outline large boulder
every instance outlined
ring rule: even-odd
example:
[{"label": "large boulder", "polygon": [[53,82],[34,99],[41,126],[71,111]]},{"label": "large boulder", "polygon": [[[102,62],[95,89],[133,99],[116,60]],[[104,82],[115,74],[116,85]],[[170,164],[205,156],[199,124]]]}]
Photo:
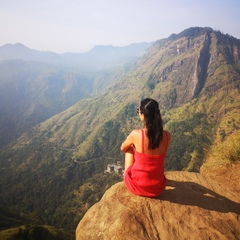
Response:
[{"label": "large boulder", "polygon": [[240,199],[239,192],[234,192],[216,182],[211,178],[198,173],[182,172],[167,172],[166,176],[168,180],[166,189],[158,199],[137,196],[130,193],[126,188],[123,182],[118,183],[108,189],[100,201],[90,208],[79,223],[76,230],[76,240],[96,239],[109,240],[149,240],[162,239],[166,240],[179,239],[202,239],[224,239],[229,240],[234,239],[240,239]]}]

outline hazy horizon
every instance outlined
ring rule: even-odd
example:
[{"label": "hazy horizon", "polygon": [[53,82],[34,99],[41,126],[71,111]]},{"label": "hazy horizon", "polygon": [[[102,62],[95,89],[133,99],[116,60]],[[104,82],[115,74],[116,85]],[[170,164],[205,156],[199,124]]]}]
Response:
[{"label": "hazy horizon", "polygon": [[210,1],[204,0],[197,2],[189,0],[181,0],[173,2],[167,2],[163,0],[133,0],[129,1],[105,0],[101,1],[93,0],[88,1],[78,0],[45,0],[41,1],[21,0],[0,1],[0,30],[3,33],[0,40],[0,47],[10,42],[11,44],[20,43],[30,48],[41,51],[50,51],[58,53],[75,52],[86,52],[99,45],[127,46],[133,43],[150,42],[169,37],[173,33],[177,34],[190,27],[209,27],[240,39],[240,0],[219,1],[215,0]]}]

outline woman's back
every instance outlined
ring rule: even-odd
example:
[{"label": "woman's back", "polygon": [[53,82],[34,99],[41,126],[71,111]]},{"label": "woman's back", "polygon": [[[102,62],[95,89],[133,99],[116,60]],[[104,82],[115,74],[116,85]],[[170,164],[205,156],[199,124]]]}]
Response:
[{"label": "woman's back", "polygon": [[144,148],[143,150],[142,139],[142,130],[135,130],[134,145],[137,152],[141,153],[143,152],[148,155],[161,155],[165,152],[166,148],[167,147],[170,140],[170,133],[164,130],[165,134],[163,134],[163,138],[159,145],[159,147],[155,149],[150,149],[148,148],[149,142],[149,140],[146,135],[146,131],[147,130],[143,129],[144,133]]},{"label": "woman's back", "polygon": [[138,151],[134,146],[134,152],[135,160],[134,164],[127,169],[125,175],[124,180],[127,187],[131,192],[137,195],[153,197],[157,196],[164,190],[166,183],[166,179],[164,175],[164,161],[168,144],[168,132],[164,131],[165,139],[166,144],[163,150],[163,145],[158,147],[158,151],[154,151],[158,154],[149,154],[149,152],[145,153],[145,149],[144,145],[147,143],[145,135],[144,130],[141,130],[141,143],[143,151]]}]

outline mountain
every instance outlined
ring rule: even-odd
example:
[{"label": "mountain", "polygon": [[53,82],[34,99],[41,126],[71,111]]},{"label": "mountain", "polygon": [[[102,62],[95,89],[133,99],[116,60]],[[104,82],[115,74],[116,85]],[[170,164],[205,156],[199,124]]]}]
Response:
[{"label": "mountain", "polygon": [[94,48],[89,51],[85,53],[66,53],[62,55],[62,57],[66,63],[70,64],[71,66],[75,66],[81,69],[87,69],[90,71],[96,71],[107,68],[107,69],[133,63],[140,57],[145,54],[146,50],[153,44],[149,43],[142,42],[144,43],[135,43],[127,46],[121,47],[116,47],[111,45],[105,46],[94,46]]},{"label": "mountain", "polygon": [[130,64],[137,60],[141,56],[145,53],[146,49],[150,47],[152,43],[134,43],[130,45],[122,47],[108,46],[101,46],[101,45],[93,47],[90,51],[83,53],[71,53],[57,54],[53,52],[47,51],[38,51],[27,47],[20,43],[14,44],[7,44],[0,47],[0,61],[21,59],[27,61],[34,61],[41,62],[58,65],[65,68],[67,67],[71,69],[80,70],[85,72],[88,71],[92,72],[107,68],[119,67],[125,64]]},{"label": "mountain", "polygon": [[[145,50],[150,44],[146,43],[138,44],[133,44],[125,47],[99,46],[84,54],[76,53],[71,53],[60,55],[50,52],[35,51],[19,43],[15,45],[9,44],[0,47],[0,95],[1,99],[0,104],[0,148],[18,137],[24,132],[41,122],[66,109],[76,103],[81,99],[100,92],[104,89],[106,85],[110,85],[114,78],[127,72],[131,67],[131,62],[139,56],[144,54]],[[97,68],[91,64],[98,66],[99,71],[93,70]],[[106,68],[114,65],[114,69]],[[90,73],[86,69],[91,69]],[[100,60],[104,58],[104,62]]]},{"label": "mountain", "polygon": [[[167,38],[155,42],[148,50],[132,67],[113,78],[114,74],[105,75],[105,81],[109,81],[110,85],[105,85],[98,94],[82,99],[64,111],[55,115],[24,133],[21,137],[2,149],[0,154],[1,196],[0,205],[14,212],[23,212],[32,218],[57,227],[74,231],[77,224],[88,208],[98,201],[106,190],[114,183],[121,180],[121,176],[103,173],[109,163],[123,160],[124,156],[120,151],[121,143],[133,128],[142,127],[135,111],[143,97],[151,97],[157,100],[160,105],[165,128],[173,134],[165,165],[165,170],[183,170],[199,172],[206,158],[211,159],[215,147],[225,143],[236,133],[239,138],[240,120],[240,40],[213,30],[209,28],[191,28]],[[225,164],[231,164],[239,160],[239,145],[236,145],[236,152],[235,157],[226,159]],[[96,93],[98,88],[104,81],[104,76],[96,86]],[[229,152],[233,152],[229,146]]]},{"label": "mountain", "polygon": [[92,80],[89,76],[59,68],[57,66],[41,62],[17,60],[10,60],[0,62],[0,137],[0,148],[6,144],[20,136],[23,133],[39,123],[68,108],[80,100],[80,99],[90,95],[92,91]]},{"label": "mountain", "polygon": [[59,63],[61,60],[59,55],[53,52],[49,52],[39,51],[32,49],[29,48],[20,43],[15,43],[17,44],[6,44],[0,47],[0,61],[18,59],[20,59],[28,61],[37,61],[49,63]]}]

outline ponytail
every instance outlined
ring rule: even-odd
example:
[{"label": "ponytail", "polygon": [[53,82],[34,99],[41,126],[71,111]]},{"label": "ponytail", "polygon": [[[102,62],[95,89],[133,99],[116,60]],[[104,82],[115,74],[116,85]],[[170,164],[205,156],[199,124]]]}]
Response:
[{"label": "ponytail", "polygon": [[149,149],[155,149],[159,147],[159,145],[163,138],[163,131],[162,120],[160,112],[158,103],[154,100],[149,98],[145,98],[141,103],[140,108],[141,113],[144,114],[145,123],[147,131],[146,134],[149,140],[148,150]]}]

